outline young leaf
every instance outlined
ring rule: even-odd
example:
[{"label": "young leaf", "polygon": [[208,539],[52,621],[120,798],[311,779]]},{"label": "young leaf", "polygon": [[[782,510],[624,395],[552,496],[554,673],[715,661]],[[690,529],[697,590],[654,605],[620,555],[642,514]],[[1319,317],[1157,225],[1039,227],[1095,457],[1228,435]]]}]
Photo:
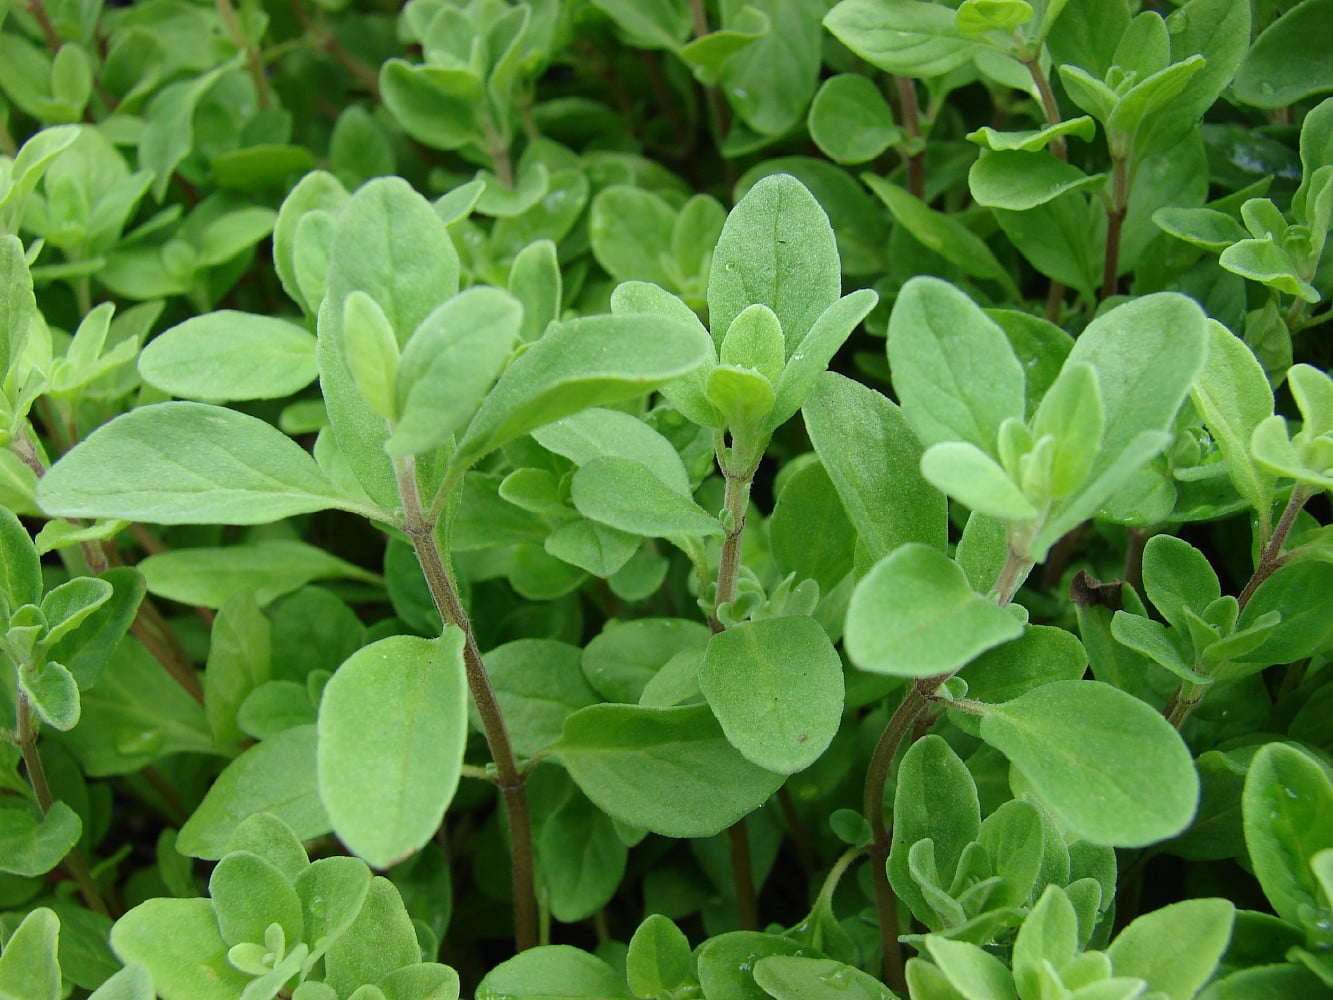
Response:
[{"label": "young leaf", "polygon": [[40,562],[31,537],[16,515],[6,507],[0,506],[0,586],[4,589],[0,596],[7,606],[5,610],[6,617],[25,604],[37,604],[41,598],[43,586]]},{"label": "young leaf", "polygon": [[784,776],[750,763],[728,743],[719,724],[706,706],[654,709],[625,705],[597,705],[575,712],[566,722],[561,740],[552,749],[586,795],[603,810],[621,822],[672,837],[706,837],[718,833],[762,804],[782,784]]},{"label": "young leaf", "polygon": [[1037,510],[1001,465],[977,446],[967,442],[947,441],[930,446],[920,460],[923,477],[934,486],[976,512],[1005,521],[1030,521],[1038,516]]},{"label": "young leaf", "polygon": [[302,328],[281,319],[223,309],[192,317],[154,337],[139,355],[138,370],[143,380],[168,394],[190,400],[219,403],[237,400],[281,398],[294,394],[316,380],[315,338]]},{"label": "young leaf", "polygon": [[825,80],[811,103],[807,121],[811,137],[825,154],[838,163],[855,164],[873,159],[904,136],[901,130],[895,125],[892,112],[883,95],[871,79],[858,74],[844,73]]},{"label": "young leaf", "polygon": [[949,441],[969,442],[995,458],[1000,425],[1008,418],[1023,418],[1025,374],[1003,330],[960,291],[940,279],[917,277],[908,282],[899,295],[889,322],[888,355],[895,389],[906,417],[924,446]]},{"label": "young leaf", "polygon": [[339,668],[324,690],[319,710],[317,763],[320,798],[339,837],[374,868],[385,868],[420,848],[435,833],[457,786],[467,730],[462,631],[450,627],[439,640],[428,640],[410,636],[391,636],[357,651]]},{"label": "young leaf", "polygon": [[158,897],[139,904],[118,920],[111,933],[111,948],[125,964],[138,963],[148,969],[155,988],[164,1000],[235,1000],[248,985],[250,977],[234,968],[227,959],[227,946],[219,932],[211,901],[205,898],[180,899]]},{"label": "young leaf", "polygon": [[1100,682],[1074,680],[1049,683],[1002,705],[989,705],[981,722],[981,737],[1009,757],[1060,821],[1082,839],[1117,846],[1142,846],[1180,833],[1193,818],[1200,791],[1189,751],[1166,719],[1142,701]]},{"label": "young leaf", "polygon": [[358,289],[351,292],[343,301],[344,360],[353,383],[367,405],[380,416],[392,420],[397,416],[394,385],[399,366],[399,346],[393,329],[379,304],[365,292]]},{"label": "young leaf", "polygon": [[947,502],[943,494],[925,480],[919,470],[922,448],[899,408],[884,396],[867,387],[833,372],[819,376],[803,408],[807,432],[836,489],[861,541],[873,559],[884,558],[905,542],[922,542],[943,551],[947,540]]},{"label": "young leaf", "polygon": [[364,901],[351,924],[331,944],[325,956],[326,982],[337,990],[340,996],[347,996],[360,984],[380,982],[386,975],[421,961],[421,951],[412,921],[394,884],[386,878],[377,876],[371,880]]},{"label": "young leaf", "polygon": [[369,512],[340,493],[298,444],[264,421],[230,409],[193,402],[168,402],[136,408],[97,429],[59,460],[39,482],[38,501],[49,515],[71,517],[113,517],[164,524],[234,523],[257,524],[332,507]]},{"label": "young leaf", "polygon": [[848,610],[845,641],[849,657],[862,670],[902,677],[926,677],[956,671],[984,651],[1021,636],[1024,626],[1011,614],[972,590],[959,566],[938,550],[919,543],[908,543],[880,561],[854,590]]},{"label": "young leaf", "polygon": [[778,773],[793,774],[813,764],[827,749],[837,731],[843,711],[843,671],[841,661],[823,629],[811,617],[795,616],[743,623],[712,636],[698,673],[698,684],[731,743],[751,762]]},{"label": "young leaf", "polygon": [[521,305],[510,295],[497,289],[476,287],[457,295],[431,313],[408,341],[398,372],[397,387],[398,424],[385,447],[392,454],[421,453],[444,443],[464,427],[505,364],[518,341],[522,316]]},{"label": "young leaf", "polygon": [[732,209],[715,249],[708,287],[709,317],[715,343],[719,344],[735,318],[745,309],[756,303],[769,307],[778,318],[790,354],[825,309],[838,299],[841,289],[841,271],[834,232],[823,209],[800,180],[781,173],[760,179]]},{"label": "young leaf", "polygon": [[33,669],[20,671],[18,678],[19,687],[43,722],[62,732],[73,729],[80,717],[80,702],[78,686],[74,678],[64,666],[52,661],[47,661]]},{"label": "young leaf", "polygon": [[930,840],[934,864],[943,884],[948,885],[953,879],[964,849],[977,838],[980,828],[980,810],[975,783],[963,762],[940,736],[929,735],[911,745],[904,755],[899,767],[893,803],[892,843],[888,863],[888,874],[895,891],[918,919],[932,927],[939,921],[920,887],[909,871],[908,853],[920,841]]},{"label": "young leaf", "polygon": [[1255,872],[1274,911],[1287,922],[1300,924],[1302,914],[1318,909],[1321,890],[1310,864],[1320,851],[1333,847],[1333,786],[1321,766],[1297,748],[1280,743],[1268,743],[1255,755],[1245,780],[1242,804],[1246,845]]},{"label": "young leaf", "polygon": [[853,966],[829,959],[799,956],[766,955],[754,964],[754,981],[770,996],[778,1000],[897,1000],[896,995],[871,975]]},{"label": "young leaf", "polygon": [[657,913],[647,916],[631,937],[626,958],[627,979],[631,990],[636,996],[655,996],[664,991],[675,991],[693,979],[693,963],[688,939],[668,917]]},{"label": "young leaf", "polygon": [[712,353],[701,327],[656,316],[625,314],[581,317],[551,326],[543,337],[510,364],[486,398],[468,426],[451,461],[452,468],[460,471],[515,437],[583,409],[638,396],[696,369]]},{"label": "young leaf", "polygon": [[869,289],[859,289],[833,303],[819,315],[806,336],[795,345],[775,383],[775,398],[772,408],[764,422],[764,429],[771,432],[784,423],[801,407],[838,350],[878,301],[877,293]]},{"label": "young leaf", "polygon": [[607,456],[590,459],[574,475],[571,482],[571,494],[575,507],[585,516],[632,534],[653,537],[694,536],[721,536],[725,533],[718,519],[699,506],[694,500],[671,489],[641,464],[632,460]]},{"label": "young leaf", "polygon": [[225,855],[214,868],[209,880],[209,891],[221,936],[228,946],[249,942],[264,944],[268,926],[275,922],[283,929],[285,940],[293,944],[303,939],[304,925],[301,901],[291,883],[279,870],[257,855],[244,851],[233,851]]}]

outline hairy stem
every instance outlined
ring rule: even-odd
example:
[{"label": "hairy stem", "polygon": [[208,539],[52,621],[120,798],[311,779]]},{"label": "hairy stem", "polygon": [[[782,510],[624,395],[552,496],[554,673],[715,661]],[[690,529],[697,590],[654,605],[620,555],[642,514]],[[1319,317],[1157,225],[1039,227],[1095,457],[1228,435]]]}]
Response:
[{"label": "hairy stem", "polygon": [[1305,486],[1296,486],[1292,491],[1289,501],[1273,533],[1263,546],[1258,564],[1252,576],[1243,589],[1237,600],[1242,611],[1259,586],[1285,562],[1282,551],[1294,522],[1307,501],[1317,492]]},{"label": "hairy stem", "polygon": [[[922,138],[919,104],[914,81],[909,77],[895,75],[894,79],[899,98],[900,110],[905,130],[914,144]],[[924,150],[917,150],[905,158],[908,174],[907,190],[916,198],[924,200],[925,192],[925,171]]]},{"label": "hairy stem", "polygon": [[445,623],[459,628],[464,634],[464,659],[468,684],[497,773],[496,782],[503,794],[510,830],[516,948],[521,951],[538,944],[538,918],[535,891],[533,843],[524,774],[519,768],[501,709],[487,673],[466,614],[434,538],[435,524],[425,518],[416,481],[415,462],[409,457],[394,460],[398,489],[403,505],[403,529],[410,539],[436,608]]},{"label": "hairy stem", "polygon": [[722,547],[719,564],[714,614],[709,621],[714,632],[721,632],[724,627],[718,618],[716,609],[735,600],[739,576],[742,537],[745,524],[745,518],[753,477],[753,471],[748,475],[735,476],[726,474],[724,509],[730,516],[730,525]]},{"label": "hairy stem", "polygon": [[1107,234],[1101,297],[1105,300],[1117,292],[1120,247],[1123,224],[1126,215],[1129,190],[1128,157],[1113,157],[1111,201],[1107,208]]}]

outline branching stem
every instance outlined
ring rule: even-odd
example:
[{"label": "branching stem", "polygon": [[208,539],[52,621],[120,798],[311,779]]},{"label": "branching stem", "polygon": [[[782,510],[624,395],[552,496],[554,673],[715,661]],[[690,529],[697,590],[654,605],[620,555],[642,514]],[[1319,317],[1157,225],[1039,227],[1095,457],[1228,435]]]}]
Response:
[{"label": "branching stem", "polygon": [[437,610],[445,624],[457,627],[464,633],[464,662],[469,689],[482,721],[482,726],[497,774],[495,779],[504,798],[510,829],[516,948],[521,951],[538,944],[538,918],[535,891],[533,843],[524,772],[519,768],[501,709],[478,649],[471,626],[435,540],[435,525],[425,517],[416,481],[415,462],[410,456],[393,460],[398,489],[403,505],[403,528],[411,543]]},{"label": "branching stem", "polygon": [[1128,156],[1112,156],[1112,193],[1110,203],[1107,207],[1107,223],[1106,246],[1101,297],[1105,299],[1115,295],[1117,290],[1120,248],[1123,224],[1126,215],[1129,192]]}]

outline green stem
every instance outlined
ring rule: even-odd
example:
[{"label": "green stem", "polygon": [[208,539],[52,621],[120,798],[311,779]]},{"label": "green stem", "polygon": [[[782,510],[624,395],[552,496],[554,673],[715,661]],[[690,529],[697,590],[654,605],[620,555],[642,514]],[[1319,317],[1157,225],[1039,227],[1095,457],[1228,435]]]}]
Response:
[{"label": "green stem", "polygon": [[730,526],[723,543],[720,556],[714,613],[709,621],[714,632],[721,632],[724,627],[718,618],[716,609],[735,600],[738,586],[742,539],[745,523],[745,518],[754,472],[750,470],[748,474],[737,475],[725,474],[725,490],[724,509],[730,516]]},{"label": "green stem", "polygon": [[408,535],[441,621],[459,628],[464,634],[464,660],[468,684],[496,770],[496,782],[502,792],[510,828],[516,948],[520,951],[536,946],[539,939],[531,823],[525,787],[526,774],[520,770],[495,691],[490,682],[468,618],[444,562],[434,536],[435,525],[424,516],[416,479],[415,460],[410,456],[394,459],[394,468],[403,511],[403,531]]}]

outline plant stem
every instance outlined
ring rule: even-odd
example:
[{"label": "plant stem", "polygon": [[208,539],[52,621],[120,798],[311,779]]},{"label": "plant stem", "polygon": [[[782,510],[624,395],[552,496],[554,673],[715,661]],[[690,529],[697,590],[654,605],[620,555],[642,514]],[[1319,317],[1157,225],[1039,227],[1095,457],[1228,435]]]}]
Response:
[{"label": "plant stem", "polygon": [[28,13],[36,20],[46,42],[53,53],[58,52],[63,43],[51,20],[42,0],[28,0],[27,7]]},{"label": "plant stem", "polygon": [[273,103],[261,55],[257,47],[251,44],[244,31],[231,0],[215,0],[216,7],[223,22],[237,49],[245,53],[247,65],[255,87],[260,110],[267,110]]},{"label": "plant stem", "polygon": [[[1060,112],[1048,78],[1041,68],[1039,58],[1035,56],[1024,63],[1039,92],[1044,114],[1048,125],[1054,125],[1060,122]],[[1050,150],[1060,161],[1067,161],[1068,157],[1066,142],[1064,136],[1058,136],[1050,141]]]},{"label": "plant stem", "polygon": [[1113,296],[1117,290],[1120,247],[1122,227],[1127,211],[1129,185],[1127,157],[1113,157],[1112,180],[1113,187],[1111,201],[1107,208],[1107,226],[1106,247],[1101,295],[1103,299]]},{"label": "plant stem", "polygon": [[344,67],[371,95],[378,102],[382,98],[376,73],[349,53],[338,41],[335,35],[321,24],[317,25],[312,21],[301,0],[292,0],[293,9],[310,39],[309,43],[326,52]]},{"label": "plant stem", "polygon": [[891,717],[872,756],[866,779],[863,809],[872,827],[872,840],[867,849],[871,860],[871,873],[879,922],[882,951],[882,972],[884,980],[893,991],[906,994],[903,954],[898,936],[897,900],[888,881],[886,865],[891,846],[890,829],[884,818],[885,789],[897,750],[918,717],[929,705],[929,697],[948,675],[916,679]]},{"label": "plant stem", "polygon": [[411,542],[441,621],[459,628],[464,633],[464,657],[467,680],[497,772],[497,781],[505,802],[510,830],[516,948],[521,952],[538,944],[538,918],[535,891],[533,844],[524,773],[520,771],[499,703],[486,671],[471,626],[435,540],[435,524],[425,518],[416,481],[415,462],[411,456],[393,460],[398,489],[403,505],[403,528]]},{"label": "plant stem", "polygon": [[1263,546],[1258,564],[1252,576],[1237,599],[1242,611],[1259,586],[1285,562],[1282,549],[1296,518],[1306,503],[1317,491],[1300,485],[1294,487],[1288,502],[1272,535]]},{"label": "plant stem", "polygon": [[724,627],[718,618],[716,609],[735,600],[739,575],[742,536],[745,524],[745,516],[754,474],[751,470],[748,475],[733,476],[725,473],[725,490],[724,509],[731,515],[731,524],[723,543],[720,556],[714,614],[710,619],[710,625],[715,633],[723,631]]},{"label": "plant stem", "polygon": [[509,142],[498,131],[488,115],[480,115],[480,122],[485,140],[487,154],[491,160],[497,178],[508,188],[513,189],[515,182]]},{"label": "plant stem", "polygon": [[[730,116],[728,106],[719,89],[713,86],[704,86],[703,91],[712,116],[715,129],[718,148],[721,148],[730,129]],[[690,0],[690,7],[695,37],[700,38],[708,34],[709,28],[704,0]],[[727,160],[728,170],[731,170],[731,161]]]},{"label": "plant stem", "polygon": [[779,805],[790,831],[796,851],[799,864],[808,878],[813,879],[817,872],[818,865],[816,856],[810,842],[808,833],[796,809],[794,800],[789,789],[784,784],[777,792]]},{"label": "plant stem", "polygon": [[727,829],[730,848],[730,859],[737,900],[741,929],[756,931],[760,929],[757,895],[755,891],[752,860],[746,829],[746,821],[743,817]]},{"label": "plant stem", "polygon": [[[17,692],[17,727],[16,740],[41,813],[44,817],[53,806],[54,802],[39,751],[37,747],[38,727],[34,725],[33,711],[22,689]],[[82,896],[90,909],[103,916],[111,916],[107,904],[92,878],[91,873],[76,843],[61,862],[76,882]]]},{"label": "plant stem", "polygon": [[[914,81],[909,77],[895,75],[894,79],[897,90],[904,127],[910,139],[914,144],[922,138],[919,105]],[[916,198],[924,200],[925,192],[925,173],[924,150],[919,150],[905,157],[908,174],[907,190]]]}]

